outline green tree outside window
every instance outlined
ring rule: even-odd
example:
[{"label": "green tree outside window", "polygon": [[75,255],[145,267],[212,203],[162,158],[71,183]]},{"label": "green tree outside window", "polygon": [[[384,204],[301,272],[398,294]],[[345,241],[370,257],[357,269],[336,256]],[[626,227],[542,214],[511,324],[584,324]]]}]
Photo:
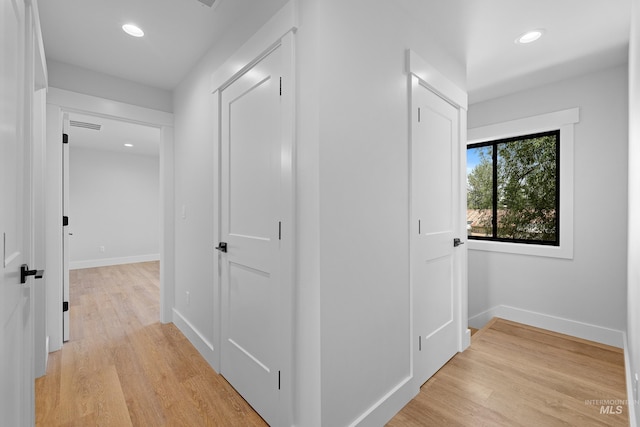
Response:
[{"label": "green tree outside window", "polygon": [[549,132],[469,145],[467,153],[469,170],[467,177],[467,213],[468,233],[470,238],[543,244],[559,245],[559,131]]}]

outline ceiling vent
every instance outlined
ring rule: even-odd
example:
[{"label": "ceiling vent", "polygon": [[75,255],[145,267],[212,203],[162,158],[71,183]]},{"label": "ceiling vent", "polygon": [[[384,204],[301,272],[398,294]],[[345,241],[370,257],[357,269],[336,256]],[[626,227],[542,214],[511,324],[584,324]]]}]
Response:
[{"label": "ceiling vent", "polygon": [[76,127],[100,131],[102,126],[103,125],[86,122],[70,120],[69,124],[73,127]]},{"label": "ceiling vent", "polygon": [[216,0],[197,0],[201,3],[207,6],[211,7],[215,1]]}]

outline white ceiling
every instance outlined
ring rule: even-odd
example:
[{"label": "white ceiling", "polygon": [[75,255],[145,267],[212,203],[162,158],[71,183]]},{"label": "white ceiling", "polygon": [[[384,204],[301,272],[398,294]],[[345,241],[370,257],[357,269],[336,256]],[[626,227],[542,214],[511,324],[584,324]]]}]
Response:
[{"label": "white ceiling", "polygon": [[[498,96],[550,82],[627,62],[630,27],[630,0],[468,0],[468,28],[466,48],[467,73],[469,93],[472,102]],[[514,43],[517,36],[528,30],[542,27],[546,32],[540,40],[527,46]]]},{"label": "white ceiling", "polygon": [[[629,28],[630,0],[391,0],[399,7],[403,7],[462,64],[467,63],[468,89],[471,103],[578,74],[626,62]],[[233,26],[243,25],[271,15],[284,4],[287,0],[217,0],[211,9],[195,0],[46,0],[38,2],[47,58],[168,90],[174,89],[203,54]],[[533,28],[545,28],[546,34],[540,41],[531,45],[515,45],[514,40],[520,33]],[[146,36],[138,40],[125,34],[120,28],[125,22],[135,22],[145,30]]]},{"label": "white ceiling", "polygon": [[[195,64],[216,41],[221,39],[232,26],[243,25],[257,17],[272,16],[287,0],[217,0],[211,8],[195,0],[39,0],[38,5],[47,60],[55,60],[167,90],[173,90]],[[145,37],[133,38],[122,31],[121,26],[126,23],[133,23],[144,29]]]},{"label": "white ceiling", "polygon": [[[73,147],[130,154],[159,157],[160,129],[134,123],[75,113],[69,113],[70,121],[101,125],[100,131],[81,127],[70,126],[65,130],[69,137],[69,144]],[[133,144],[133,147],[125,147],[125,143]]]}]

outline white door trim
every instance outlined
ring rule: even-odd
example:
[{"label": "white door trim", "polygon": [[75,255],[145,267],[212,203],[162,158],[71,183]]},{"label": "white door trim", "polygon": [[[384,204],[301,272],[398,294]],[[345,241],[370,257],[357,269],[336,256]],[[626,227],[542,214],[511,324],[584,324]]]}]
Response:
[{"label": "white door trim", "polygon": [[[160,193],[161,204],[160,221],[161,225],[160,244],[160,321],[164,323],[171,322],[174,303],[175,262],[174,255],[175,242],[174,235],[174,167],[173,114],[97,97],[56,88],[49,88],[47,96],[47,150],[59,150],[59,156],[62,156],[61,134],[62,130],[62,113],[68,112],[92,115],[131,122],[159,128],[161,132],[160,149]],[[52,313],[48,318],[47,326],[49,337],[49,351],[56,351],[62,347],[62,324],[61,320],[62,294],[62,275],[60,270],[60,274],[47,274],[47,307]],[[62,205],[60,200],[59,209],[54,205],[48,206],[48,215],[55,215],[50,209],[59,210],[59,218],[48,218],[47,225],[47,258],[53,265],[58,264],[56,260],[61,255],[55,252],[62,244],[62,234],[51,230],[53,221],[62,228]],[[50,196],[49,201],[61,193],[61,182],[48,183]],[[59,165],[50,163],[58,157],[56,153],[47,153],[48,166],[55,170],[60,169]],[[59,265],[63,265],[60,258]],[[50,273],[58,273],[54,270]]]},{"label": "white door trim", "polygon": [[[428,88],[458,109],[460,150],[460,191],[459,212],[460,218],[466,218],[466,189],[463,185],[466,181],[466,155],[461,154],[466,152],[467,130],[467,120],[468,98],[467,93],[412,50],[408,49],[406,53],[406,63],[409,82],[413,76],[417,77],[422,85]],[[458,286],[457,293],[459,297],[457,310],[459,314],[458,351],[464,351],[470,344],[470,332],[468,328],[468,287],[467,264],[467,249],[465,245],[455,251],[459,268],[460,278],[457,282]],[[466,237],[467,232],[464,226],[465,221],[459,221],[458,236]],[[413,285],[411,285],[410,297],[413,298]],[[413,336],[413,320],[411,326],[411,336]],[[413,311],[410,318],[413,319]],[[409,84],[409,88],[413,87]]]},{"label": "white door trim", "polygon": [[[32,247],[33,267],[44,268],[45,264],[45,180],[45,137],[46,125],[45,121],[46,91],[48,80],[46,61],[37,2],[33,1],[27,1],[27,49],[33,49],[33,68],[34,82],[32,104],[31,109],[33,113],[31,127],[32,155],[31,161],[32,167],[32,217],[33,224]],[[45,277],[38,286],[34,287],[32,296],[34,303],[34,373],[36,378],[45,375],[48,355],[46,333],[45,304]]]},{"label": "white door trim", "polygon": [[287,33],[296,31],[298,24],[296,0],[291,0],[284,6],[239,49],[220,67],[211,75],[211,92],[214,93],[222,89],[229,84],[238,76],[242,74],[246,69],[250,67],[259,59],[263,57],[270,51],[284,38]]},{"label": "white door trim", "polygon": [[[281,425],[294,425],[294,419],[294,313],[295,307],[294,290],[295,266],[294,262],[295,246],[295,122],[295,39],[294,34],[297,28],[297,9],[295,0],[291,0],[226,62],[211,77],[211,89],[214,97],[215,137],[214,164],[218,166],[218,173],[214,175],[214,200],[218,200],[218,209],[214,210],[214,230],[213,243],[220,242],[221,218],[220,211],[221,189],[220,163],[221,159],[221,91],[277,46],[281,46],[283,56],[282,83],[282,163],[280,209],[282,218],[281,275],[282,279],[281,296],[282,307],[287,307],[283,314],[280,327],[284,338],[281,359],[283,368],[281,379],[279,418]],[[220,305],[221,297],[220,274],[215,274],[214,279],[214,291],[218,306],[215,307],[217,329],[214,346],[219,349],[221,344],[221,309]],[[215,353],[214,368],[220,372],[220,351]],[[214,257],[214,271],[219,272],[220,268],[217,253]]]},{"label": "white door trim", "polygon": [[[409,49],[406,51],[407,69],[408,75],[415,75],[423,84],[431,89],[437,94],[445,99],[453,105],[465,111],[465,114],[468,109],[468,96],[466,92],[459,87],[416,53]],[[466,134],[466,125],[465,127],[465,136]]]}]

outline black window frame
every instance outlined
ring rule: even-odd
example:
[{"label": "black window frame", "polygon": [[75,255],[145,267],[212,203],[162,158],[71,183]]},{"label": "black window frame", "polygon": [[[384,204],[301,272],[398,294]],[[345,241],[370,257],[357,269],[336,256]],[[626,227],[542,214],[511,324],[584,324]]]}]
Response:
[{"label": "black window frame", "polygon": [[[471,240],[529,244],[533,245],[560,246],[560,176],[561,172],[560,167],[560,151],[561,133],[559,128],[554,130],[499,139],[470,144],[467,145],[467,150],[484,147],[492,147],[492,222],[492,236],[474,236],[468,235],[467,238]],[[497,171],[498,155],[498,145],[518,141],[543,137],[555,135],[556,154],[555,201],[556,214],[555,217],[555,240],[537,240],[497,237],[498,227],[498,175]]]}]

